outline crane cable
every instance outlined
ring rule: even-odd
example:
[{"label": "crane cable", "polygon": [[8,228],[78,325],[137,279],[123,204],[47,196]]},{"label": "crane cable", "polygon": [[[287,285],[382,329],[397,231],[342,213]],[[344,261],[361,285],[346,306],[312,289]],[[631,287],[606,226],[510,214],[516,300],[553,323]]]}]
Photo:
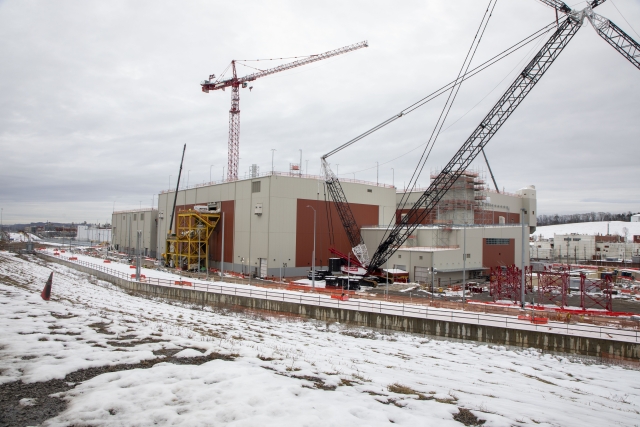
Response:
[{"label": "crane cable", "polygon": [[[321,157],[325,159],[388,125],[398,119],[412,112],[448,91],[458,83],[457,80],[450,82],[426,96],[410,105],[395,115],[352,139]],[[556,24],[555,19],[554,21],[508,48],[474,68],[466,74],[461,77],[463,82],[498,62],[514,53],[530,43],[548,33],[550,30],[555,28]]]},{"label": "crane cable", "polygon": [[[489,3],[466,57],[456,79],[457,84],[451,90],[441,113],[429,139],[426,144],[419,162],[411,177],[408,188],[413,189],[416,185],[419,178],[429,157],[442,129],[463,82],[460,77],[467,73],[488,25],[490,19],[497,3],[497,0],[489,0]],[[399,204],[399,209],[404,209],[408,201],[410,190],[404,193]]]},{"label": "crane cable", "polygon": [[[517,63],[494,87],[491,91],[490,91],[471,108],[452,123],[442,130],[446,131],[452,127],[463,118],[472,111],[483,101],[500,86],[500,84],[515,71],[523,61],[527,60],[532,51],[534,51],[541,43],[540,37],[552,30],[556,26],[554,22],[553,28],[551,24],[544,28],[547,28],[546,32],[535,38],[530,41],[539,40],[529,51],[526,56]],[[400,155],[382,163],[376,166],[373,166],[362,169],[356,171],[346,172],[343,175],[359,173],[374,169],[382,165],[388,164],[405,156],[413,152],[422,147],[424,143],[420,143],[419,145]]]}]

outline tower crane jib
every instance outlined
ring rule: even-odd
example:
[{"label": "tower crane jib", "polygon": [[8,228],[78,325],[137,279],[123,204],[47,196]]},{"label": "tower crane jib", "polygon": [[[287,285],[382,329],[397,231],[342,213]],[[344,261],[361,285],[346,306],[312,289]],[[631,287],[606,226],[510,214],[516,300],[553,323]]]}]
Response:
[{"label": "tower crane jib", "polygon": [[368,47],[368,41],[358,43],[319,54],[309,56],[299,60],[238,78],[236,67],[236,59],[231,62],[233,77],[221,81],[215,80],[212,74],[208,80],[201,81],[201,90],[206,93],[213,90],[224,90],[228,87],[232,88],[231,101],[231,107],[229,111],[228,161],[228,166],[227,181],[238,180],[240,122],[239,91],[240,87],[246,88],[248,83],[262,77],[305,65],[326,59],[363,48]]}]

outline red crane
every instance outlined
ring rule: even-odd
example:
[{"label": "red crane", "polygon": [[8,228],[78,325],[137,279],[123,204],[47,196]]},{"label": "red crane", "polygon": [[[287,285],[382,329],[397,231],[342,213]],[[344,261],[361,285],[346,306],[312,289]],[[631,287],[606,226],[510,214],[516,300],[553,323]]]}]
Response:
[{"label": "red crane", "polygon": [[320,54],[312,55],[296,61],[278,66],[267,70],[259,70],[259,72],[238,78],[236,70],[236,60],[232,60],[230,66],[232,67],[233,77],[225,80],[213,80],[216,75],[210,75],[209,80],[205,80],[201,83],[202,91],[207,93],[211,90],[223,90],[227,87],[232,87],[231,106],[229,120],[228,153],[228,166],[227,181],[238,180],[239,148],[240,118],[239,97],[239,87],[246,88],[250,82],[262,77],[329,58],[335,56],[363,48],[368,46],[368,42],[364,41],[359,43],[347,46]]}]

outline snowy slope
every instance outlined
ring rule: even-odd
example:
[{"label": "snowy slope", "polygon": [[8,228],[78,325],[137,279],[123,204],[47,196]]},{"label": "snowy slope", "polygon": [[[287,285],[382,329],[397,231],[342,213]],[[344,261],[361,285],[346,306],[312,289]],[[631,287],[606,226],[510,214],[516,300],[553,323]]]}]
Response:
[{"label": "snowy slope", "polygon": [[573,233],[594,235],[598,234],[603,235],[607,235],[607,223],[609,227],[610,234],[617,234],[624,236],[623,227],[629,229],[629,238],[634,235],[640,235],[640,222],[604,221],[598,222],[594,222],[567,224],[562,224],[537,227],[536,231],[533,235],[541,236],[544,238],[553,238],[554,234],[569,234]]},{"label": "snowy slope", "polygon": [[[28,236],[24,233],[17,233],[9,232],[9,237],[12,241],[17,242],[28,242],[29,240]],[[40,241],[41,239],[33,234],[29,234],[30,238],[31,236],[31,241]]]},{"label": "snowy slope", "polygon": [[[220,310],[206,310],[133,297],[106,283],[63,266],[32,258],[32,263],[0,251],[0,383],[18,380],[29,382],[60,378],[80,368],[153,359],[158,351],[179,350],[186,359],[199,353],[227,355],[234,360],[213,360],[200,365],[161,363],[149,368],[106,373],[79,384],[62,395],[70,403],[66,411],[45,422],[45,426],[91,425],[96,426],[141,426],[164,425],[203,426],[351,426],[406,425],[463,426],[452,418],[460,406],[469,409],[489,426],[535,425],[540,426],[637,425],[640,408],[640,372],[619,367],[585,364],[531,350],[508,350],[502,347],[443,341],[415,335],[377,332],[334,324]],[[52,300],[46,303],[38,295],[51,270],[55,271]],[[409,388],[388,388],[396,383]]]}]

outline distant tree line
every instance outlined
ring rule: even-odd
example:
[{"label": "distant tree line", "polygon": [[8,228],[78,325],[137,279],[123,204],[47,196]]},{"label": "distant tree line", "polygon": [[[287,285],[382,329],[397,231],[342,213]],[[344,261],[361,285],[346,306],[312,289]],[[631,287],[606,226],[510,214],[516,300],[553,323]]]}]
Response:
[{"label": "distant tree line", "polygon": [[570,214],[560,215],[556,214],[550,215],[541,215],[537,217],[537,225],[540,226],[562,224],[577,223],[603,221],[617,221],[630,222],[630,218],[634,214],[630,211],[625,213],[594,212],[579,214]]}]

